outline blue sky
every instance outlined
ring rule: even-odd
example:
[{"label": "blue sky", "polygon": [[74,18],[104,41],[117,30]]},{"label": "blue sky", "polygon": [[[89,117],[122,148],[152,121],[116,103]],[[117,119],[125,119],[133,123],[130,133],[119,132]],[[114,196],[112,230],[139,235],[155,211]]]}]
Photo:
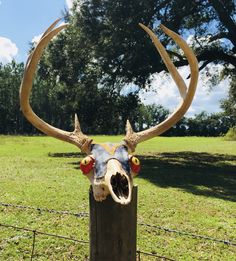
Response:
[{"label": "blue sky", "polygon": [[[53,21],[62,16],[62,11],[72,6],[72,0],[41,0],[37,1],[29,0],[0,0],[0,62],[5,63],[9,62],[14,59],[19,62],[25,61],[27,57],[27,53],[29,49],[29,44],[34,38],[42,33]],[[210,113],[220,111],[220,100],[225,97],[228,91],[229,83],[228,79],[222,82],[217,86],[216,86],[212,92],[209,92],[209,87],[208,80],[202,72],[193,104],[188,112],[188,116],[191,116],[204,110]],[[147,104],[154,103],[160,104],[172,110],[177,104],[179,100],[178,90],[172,81],[161,74],[153,76],[153,86],[152,91],[140,94],[143,102]],[[220,71],[220,67],[209,64],[211,71]],[[184,76],[188,74],[188,69],[184,67],[179,70]],[[156,90],[158,91],[156,95]]]},{"label": "blue sky", "polygon": [[17,46],[18,50],[17,56],[15,57],[17,61],[25,61],[27,52],[29,48],[29,44],[34,36],[38,35],[44,31],[52,22],[61,16],[63,10],[68,7],[65,0],[41,0],[37,1],[31,0],[0,0],[0,36],[10,39]]}]

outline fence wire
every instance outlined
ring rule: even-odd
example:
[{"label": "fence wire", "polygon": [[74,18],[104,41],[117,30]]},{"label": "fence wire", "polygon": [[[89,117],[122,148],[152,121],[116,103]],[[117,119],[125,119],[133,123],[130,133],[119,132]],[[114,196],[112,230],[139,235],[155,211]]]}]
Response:
[{"label": "fence wire", "polygon": [[[236,246],[236,242],[231,241],[226,239],[220,239],[207,236],[203,235],[196,234],[185,231],[168,228],[166,227],[149,224],[142,222],[138,222],[139,227],[140,226],[145,226],[155,230],[161,230],[166,232],[173,233],[177,234],[181,236],[186,236],[190,237],[195,238],[212,241],[218,243],[222,243],[227,245]],[[0,202],[0,206],[7,207],[12,207],[14,208],[34,210],[36,211],[45,212],[63,215],[71,215],[79,218],[88,217],[89,217],[89,213],[85,212],[75,213],[76,212],[67,211],[63,211],[45,208],[34,207],[30,206],[17,205],[13,204]]]},{"label": "fence wire", "polygon": [[165,230],[163,231],[177,234],[184,236],[193,237],[191,238],[196,238],[213,241],[217,243],[223,243],[227,245],[229,245],[236,246],[236,242],[232,242],[232,241],[215,238],[207,236],[196,234],[191,233],[184,231],[172,229],[160,226],[153,225],[139,222],[138,225],[143,226],[144,226],[157,230]]},{"label": "fence wire", "polygon": [[71,215],[77,217],[88,217],[89,215],[88,213],[84,212],[77,213],[69,211],[63,211],[51,209],[46,208],[32,207],[33,206],[18,205],[7,203],[0,202],[0,206],[7,207],[19,208],[20,209],[33,210],[41,212],[45,212],[58,214],[63,215]]},{"label": "fence wire", "polygon": [[[32,234],[32,240],[31,253],[30,260],[32,261],[34,258],[35,254],[36,236],[39,235],[44,235],[48,236],[62,239],[71,241],[82,244],[89,244],[89,241],[81,240],[61,235],[54,234],[41,231],[33,229],[21,227],[10,225],[0,223],[0,227],[4,227],[5,228],[19,230],[29,232],[33,233]],[[141,261],[141,254],[145,255],[146,256],[150,256],[163,260],[169,260],[174,261],[176,260],[167,257],[156,254],[146,252],[139,250],[137,250],[136,255],[137,253],[138,260]]]},{"label": "fence wire", "polygon": [[141,261],[141,255],[143,255],[151,257],[156,257],[162,260],[167,260],[174,261],[176,260],[167,257],[155,254],[142,251],[138,250],[137,251],[137,255],[138,261]]}]

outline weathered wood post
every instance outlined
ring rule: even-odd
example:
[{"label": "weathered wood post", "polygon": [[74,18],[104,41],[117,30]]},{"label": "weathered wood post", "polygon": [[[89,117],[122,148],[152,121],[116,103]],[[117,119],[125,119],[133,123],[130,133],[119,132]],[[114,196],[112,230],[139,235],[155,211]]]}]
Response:
[{"label": "weathered wood post", "polygon": [[137,224],[137,187],[133,187],[132,198],[131,203],[127,205],[123,205],[116,203],[109,195],[105,201],[99,202],[95,201],[93,196],[92,189],[90,189],[89,197],[90,209],[90,261],[136,261],[136,246]]}]

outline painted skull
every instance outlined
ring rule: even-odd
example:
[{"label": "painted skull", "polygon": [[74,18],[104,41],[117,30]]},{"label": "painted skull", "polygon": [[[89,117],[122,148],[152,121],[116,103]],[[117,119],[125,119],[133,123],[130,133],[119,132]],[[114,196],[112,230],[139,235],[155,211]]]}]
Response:
[{"label": "painted skull", "polygon": [[138,159],[128,153],[128,149],[125,145],[121,144],[104,143],[102,144],[91,144],[91,154],[83,159],[80,164],[81,171],[88,177],[92,185],[94,197],[96,201],[102,201],[106,199],[107,195],[111,194],[112,198],[118,203],[123,204],[128,204],[131,200],[132,191],[133,183],[133,177],[137,175],[140,170],[140,163]]}]

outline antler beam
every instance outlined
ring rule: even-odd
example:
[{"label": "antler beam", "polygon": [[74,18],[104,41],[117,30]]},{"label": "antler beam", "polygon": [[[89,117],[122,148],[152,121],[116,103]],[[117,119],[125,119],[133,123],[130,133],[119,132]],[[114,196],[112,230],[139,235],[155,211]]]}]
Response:
[{"label": "antler beam", "polygon": [[127,121],[126,130],[126,136],[124,140],[131,151],[134,151],[138,143],[148,140],[163,133],[169,129],[179,121],[187,111],[191,104],[195,93],[198,79],[198,62],[192,50],[182,38],[177,34],[172,31],[166,27],[162,25],[159,27],[169,36],[170,36],[183,51],[188,61],[190,68],[191,74],[191,78],[188,89],[187,87],[182,77],[181,77],[166,51],[164,47],[154,33],[147,27],[142,24],[139,24],[148,34],[152,40],[155,46],[162,58],[166,66],[177,86],[179,90],[182,100],[180,104],[174,112],[165,120],[159,124],[149,129],[139,132],[134,132],[129,121]]},{"label": "antler beam", "polygon": [[66,24],[62,24],[55,28],[56,24],[61,20],[58,19],[48,28],[42,36],[40,40],[33,51],[30,55],[27,61],[23,78],[20,89],[20,104],[22,112],[31,124],[44,133],[55,138],[74,144],[78,147],[84,152],[88,154],[90,153],[90,145],[92,141],[89,137],[83,134],[80,127],[77,115],[75,117],[75,130],[72,132],[68,132],[54,127],[44,121],[35,114],[32,109],[29,102],[34,77],[37,65],[45,48],[53,37],[56,35],[68,25]]}]

